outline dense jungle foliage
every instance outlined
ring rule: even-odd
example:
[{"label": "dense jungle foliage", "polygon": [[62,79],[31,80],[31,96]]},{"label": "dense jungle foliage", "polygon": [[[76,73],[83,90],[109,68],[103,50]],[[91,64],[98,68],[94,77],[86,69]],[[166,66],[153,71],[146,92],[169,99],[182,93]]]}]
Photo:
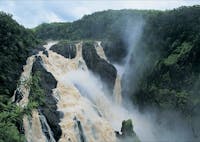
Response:
[{"label": "dense jungle foliage", "polygon": [[23,26],[19,25],[16,21],[12,19],[12,16],[3,12],[0,12],[0,141],[3,142],[7,141],[11,142],[18,141],[24,141],[24,137],[20,135],[18,129],[22,122],[22,117],[25,112],[18,107],[14,104],[12,104],[10,99],[13,95],[15,89],[16,89],[19,78],[22,71],[23,66],[25,63],[27,58],[31,53],[33,49],[35,49],[39,42],[32,31],[23,27]]}]

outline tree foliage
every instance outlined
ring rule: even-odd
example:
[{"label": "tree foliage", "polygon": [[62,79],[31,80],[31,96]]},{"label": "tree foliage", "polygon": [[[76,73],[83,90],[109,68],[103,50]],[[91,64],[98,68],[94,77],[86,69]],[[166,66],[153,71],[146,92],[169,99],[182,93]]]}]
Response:
[{"label": "tree foliage", "polygon": [[39,42],[31,30],[27,29],[20,25],[14,20],[12,19],[12,15],[7,14],[3,12],[0,12],[0,141],[5,142],[24,141],[24,137],[19,133],[19,130],[22,125],[22,118],[24,113],[19,107],[14,104],[10,104],[10,98],[13,94],[17,86],[17,82],[21,74],[23,65],[24,65],[27,58],[31,53],[32,49],[34,49]]}]

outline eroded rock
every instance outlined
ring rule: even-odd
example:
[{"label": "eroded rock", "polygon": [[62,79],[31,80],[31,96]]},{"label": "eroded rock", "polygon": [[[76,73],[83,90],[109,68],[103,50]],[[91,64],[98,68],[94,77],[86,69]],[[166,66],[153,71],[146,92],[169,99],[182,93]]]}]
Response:
[{"label": "eroded rock", "polygon": [[120,141],[122,142],[126,141],[127,142],[140,142],[140,141],[133,129],[133,127],[132,120],[130,119],[126,120],[125,119],[122,123],[121,131],[121,135],[118,131],[114,132],[116,133],[116,137],[119,138]]},{"label": "eroded rock", "polygon": [[[62,118],[62,113],[58,111],[57,110],[57,101],[52,95],[52,89],[56,88],[57,84],[57,82],[56,80],[51,73],[46,71],[42,64],[42,60],[40,56],[39,55],[36,59],[35,63],[33,65],[32,72],[33,76],[36,72],[40,72],[39,77],[40,75],[40,80],[39,85],[44,91],[45,96],[44,97],[44,105],[40,106],[39,107],[40,112],[44,115],[53,133],[55,140],[58,141],[62,133],[60,125],[59,124],[61,116]],[[34,95],[31,91],[30,94],[30,95]]]},{"label": "eroded rock", "polygon": [[51,50],[67,58],[71,58],[69,59],[75,58],[76,54],[76,47],[74,43],[61,42],[51,47],[50,50]]},{"label": "eroded rock", "polygon": [[117,71],[113,65],[109,63],[105,60],[99,57],[99,55],[97,54],[93,43],[85,42],[84,44],[83,42],[82,52],[83,58],[85,61],[87,66],[94,74],[99,75],[101,79],[106,85],[104,87],[105,89],[103,90],[107,90],[111,92],[112,94],[114,86],[116,77],[117,75]]}]

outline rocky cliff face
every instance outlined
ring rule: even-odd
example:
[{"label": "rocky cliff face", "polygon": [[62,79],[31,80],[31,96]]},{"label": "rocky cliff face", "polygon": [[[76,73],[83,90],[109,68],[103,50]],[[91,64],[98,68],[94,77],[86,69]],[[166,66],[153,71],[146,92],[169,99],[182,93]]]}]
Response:
[{"label": "rocky cliff face", "polygon": [[76,48],[74,43],[72,42],[73,43],[69,42],[64,41],[60,42],[57,44],[51,47],[50,50],[51,50],[67,58],[71,58],[69,59],[75,58],[76,54]]},{"label": "rocky cliff face", "polygon": [[[40,105],[38,109],[40,110],[41,114],[43,114],[45,116],[46,120],[52,131],[55,139],[57,141],[60,137],[62,133],[59,123],[62,116],[62,113],[58,111],[57,110],[57,101],[53,95],[52,94],[52,89],[56,88],[57,82],[56,80],[51,73],[46,71],[42,64],[42,60],[40,56],[39,55],[36,59],[36,60],[33,65],[32,71],[32,75],[36,74],[35,73],[39,72],[40,82],[39,81],[39,85],[44,91],[44,100],[42,105]],[[34,94],[31,89],[30,95],[34,95]]]},{"label": "rocky cliff face", "polygon": [[115,68],[112,64],[109,63],[105,60],[99,57],[99,55],[97,54],[93,43],[86,42],[85,44],[84,42],[82,49],[83,59],[85,60],[86,64],[90,70],[94,72],[95,74],[100,76],[100,79],[107,85],[103,87],[109,90],[109,92],[112,92],[114,87],[115,81],[117,74],[117,72]]}]

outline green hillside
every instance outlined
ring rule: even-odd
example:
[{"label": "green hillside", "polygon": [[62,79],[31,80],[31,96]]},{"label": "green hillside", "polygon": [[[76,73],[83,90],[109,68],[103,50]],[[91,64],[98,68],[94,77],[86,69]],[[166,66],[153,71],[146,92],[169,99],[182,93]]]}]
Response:
[{"label": "green hillside", "polygon": [[20,126],[22,122],[22,116],[23,111],[15,105],[11,104],[9,100],[17,86],[17,82],[19,79],[23,66],[26,62],[27,57],[29,56],[39,43],[34,34],[31,30],[27,29],[20,25],[14,20],[13,21],[12,16],[3,12],[0,12],[0,139],[1,142],[6,141],[24,141],[19,132],[16,126]]}]

